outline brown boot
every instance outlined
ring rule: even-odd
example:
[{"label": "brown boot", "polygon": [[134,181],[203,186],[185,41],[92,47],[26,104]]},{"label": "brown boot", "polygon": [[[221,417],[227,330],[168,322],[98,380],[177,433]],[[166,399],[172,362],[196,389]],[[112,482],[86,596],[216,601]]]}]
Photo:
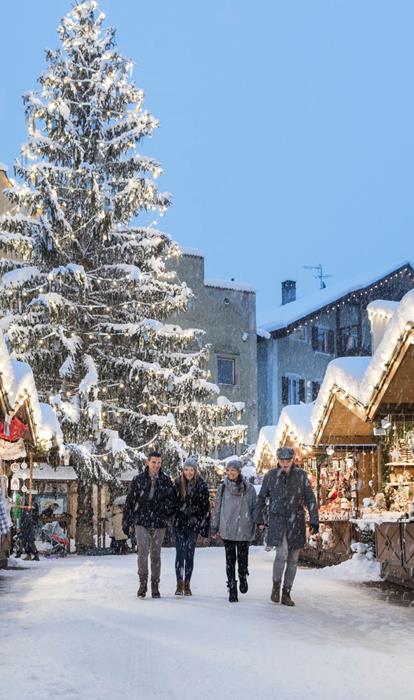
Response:
[{"label": "brown boot", "polygon": [[290,594],[290,588],[283,587],[281,603],[284,605],[291,606],[295,606],[295,602],[291,599]]},{"label": "brown boot", "polygon": [[147,591],[147,579],[143,578],[140,578],[140,585],[137,592],[137,596],[140,598],[145,598]]},{"label": "brown boot", "polygon": [[183,596],[184,594],[184,582],[182,579],[178,579],[175,593],[176,596]]},{"label": "brown boot", "polygon": [[187,596],[192,596],[192,593],[190,585],[190,581],[186,581],[188,580],[184,581],[184,595]]},{"label": "brown boot", "polygon": [[151,592],[152,598],[159,598],[161,597],[159,589],[159,580],[155,579],[151,579]]},{"label": "brown boot", "polygon": [[280,601],[280,591],[281,583],[276,581],[273,581],[273,585],[271,595],[271,601],[275,603],[279,603]]}]

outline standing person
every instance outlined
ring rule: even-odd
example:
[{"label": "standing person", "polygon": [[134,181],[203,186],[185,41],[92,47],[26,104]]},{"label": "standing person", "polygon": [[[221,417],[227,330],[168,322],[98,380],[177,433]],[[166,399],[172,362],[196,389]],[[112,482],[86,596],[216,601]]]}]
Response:
[{"label": "standing person", "polygon": [[215,510],[212,520],[211,533],[214,538],[219,533],[224,542],[226,561],[227,584],[229,591],[229,602],[238,602],[238,596],[236,574],[236,561],[238,569],[240,593],[247,593],[248,587],[247,579],[248,573],[248,559],[249,545],[254,536],[254,515],[256,500],[256,492],[253,485],[241,476],[242,463],[239,459],[233,458],[226,463],[226,475],[218,490]]},{"label": "standing person", "polygon": [[309,515],[311,533],[316,534],[319,530],[319,524],[317,502],[306,472],[294,463],[294,452],[292,448],[282,447],[277,450],[278,465],[266,474],[258,497],[255,518],[256,522],[260,528],[264,528],[266,503],[268,502],[268,523],[267,546],[276,546],[276,555],[273,568],[273,585],[270,599],[275,603],[280,603],[280,592],[282,581],[284,575],[281,603],[288,606],[294,606],[290,593],[296,574],[300,549],[305,545],[306,539],[305,519],[304,508],[306,504]]},{"label": "standing person", "polygon": [[175,480],[175,488],[177,496],[177,510],[174,520],[174,530],[176,545],[176,554],[175,565],[177,584],[175,595],[181,595],[192,596],[190,584],[193,569],[194,555],[198,535],[208,536],[210,510],[209,493],[206,482],[198,475],[197,470],[198,465],[196,456],[189,456],[183,464],[182,474]]},{"label": "standing person", "polygon": [[123,515],[126,497],[124,495],[119,497],[115,498],[110,513],[110,521],[112,529],[112,539],[111,546],[114,552],[119,555],[123,554],[127,554],[127,543],[128,535],[123,530]]},{"label": "standing person", "polygon": [[133,479],[125,504],[122,527],[127,536],[131,527],[135,527],[138,552],[138,574],[140,584],[137,593],[137,597],[144,598],[147,592],[148,576],[148,556],[151,560],[151,592],[153,598],[160,598],[159,586],[161,566],[161,548],[165,533],[168,519],[173,515],[176,503],[174,487],[170,478],[161,470],[161,453],[154,451],[149,454],[145,470]]},{"label": "standing person", "polygon": [[[27,501],[25,500],[25,507],[22,511],[20,522],[20,536],[21,545],[26,555],[23,559],[28,560],[32,560],[39,561],[39,554],[35,542],[35,533],[38,517],[38,508],[37,503],[33,503],[31,509],[27,505]],[[20,556],[21,552],[15,556]]]}]

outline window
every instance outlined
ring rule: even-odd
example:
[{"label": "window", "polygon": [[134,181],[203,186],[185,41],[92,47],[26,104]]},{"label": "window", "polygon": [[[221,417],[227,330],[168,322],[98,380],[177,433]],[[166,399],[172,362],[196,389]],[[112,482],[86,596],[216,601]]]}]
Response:
[{"label": "window", "polygon": [[334,331],[320,326],[312,326],[312,349],[315,351],[327,354],[335,354],[335,336]]},{"label": "window", "polygon": [[302,341],[306,342],[307,338],[307,332],[306,334],[307,329],[305,325],[301,325],[290,335],[293,339]]},{"label": "window", "polygon": [[217,357],[218,367],[218,383],[220,384],[235,385],[235,359],[233,358]]},{"label": "window", "polygon": [[341,355],[351,355],[356,353],[360,348],[361,344],[360,340],[360,336],[359,325],[355,324],[340,328],[339,333],[339,350]]},{"label": "window", "polygon": [[317,398],[321,385],[319,382],[313,381],[311,383],[311,391],[312,401],[315,401]]},{"label": "window", "polygon": [[289,375],[282,377],[282,405],[293,404],[298,404],[305,401],[305,382],[303,378],[293,374],[289,374]]}]

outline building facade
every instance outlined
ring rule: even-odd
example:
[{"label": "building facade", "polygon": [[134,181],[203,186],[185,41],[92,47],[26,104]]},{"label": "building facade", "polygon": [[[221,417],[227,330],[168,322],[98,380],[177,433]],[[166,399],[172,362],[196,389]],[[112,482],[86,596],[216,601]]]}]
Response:
[{"label": "building facade", "polygon": [[277,319],[265,327],[265,331],[258,335],[258,426],[275,425],[284,406],[291,404],[309,403],[316,399],[329,362],[336,357],[357,356],[367,356],[371,354],[371,337],[367,306],[370,302],[380,299],[399,301],[406,292],[414,288],[414,270],[410,262],[404,262],[394,268],[376,275],[368,275],[347,284],[344,288],[336,287],[322,289],[304,299],[296,300],[295,283],[289,279],[282,284],[282,302]]},{"label": "building facade", "polygon": [[175,265],[179,280],[186,282],[193,292],[194,297],[186,313],[179,316],[176,320],[184,328],[199,328],[205,331],[205,343],[210,346],[208,365],[211,381],[219,386],[221,394],[235,402],[244,402],[245,409],[240,422],[247,425],[246,443],[253,443],[257,437],[257,356],[256,323],[256,291],[250,286],[238,284],[233,281],[206,280],[204,272],[204,256],[201,252],[184,249],[181,257]]}]

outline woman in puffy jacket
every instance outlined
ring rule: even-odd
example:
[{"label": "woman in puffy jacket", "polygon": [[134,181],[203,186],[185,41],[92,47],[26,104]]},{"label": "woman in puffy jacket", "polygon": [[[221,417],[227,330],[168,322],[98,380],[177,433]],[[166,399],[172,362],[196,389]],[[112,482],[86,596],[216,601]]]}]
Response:
[{"label": "woman in puffy jacket", "polygon": [[219,534],[223,541],[225,549],[227,581],[229,592],[229,602],[238,602],[238,596],[236,574],[236,563],[238,569],[240,592],[247,593],[248,589],[247,577],[248,573],[248,558],[250,542],[254,539],[255,527],[254,515],[256,500],[256,492],[254,486],[241,475],[242,463],[238,458],[231,458],[226,464],[226,475],[218,490],[215,510],[212,520],[211,533],[214,538]]},{"label": "woman in puffy jacket", "polygon": [[190,583],[193,570],[195,547],[199,533],[203,538],[208,536],[210,513],[209,491],[206,482],[198,475],[197,470],[198,465],[196,457],[191,456],[186,459],[183,466],[181,475],[175,480],[175,487],[177,500],[176,513],[174,519],[174,529],[176,545],[176,556],[175,565],[177,584],[175,595],[192,595]]}]

